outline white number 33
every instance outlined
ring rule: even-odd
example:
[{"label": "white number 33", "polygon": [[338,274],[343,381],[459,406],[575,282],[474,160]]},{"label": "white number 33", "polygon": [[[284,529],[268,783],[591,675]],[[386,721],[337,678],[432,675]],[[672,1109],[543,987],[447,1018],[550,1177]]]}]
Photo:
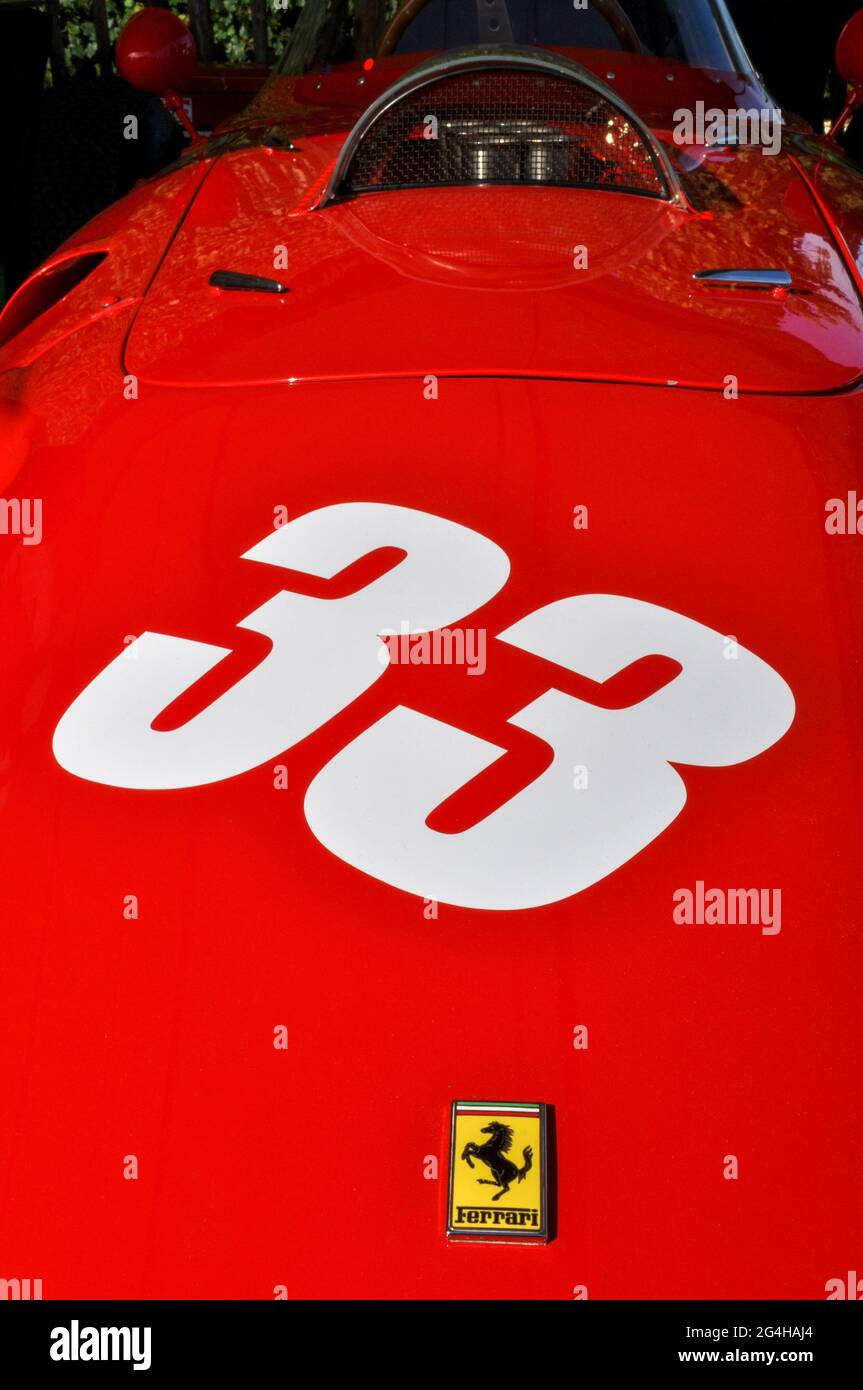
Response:
[{"label": "white number 33", "polygon": [[[787,683],[766,663],[739,645],[730,661],[724,636],[671,610],[615,594],[580,594],[546,605],[497,635],[497,639],[601,683],[644,656],[661,654],[683,668],[673,680],[636,706],[617,710],[602,709],[551,687],[509,721],[547,742],[554,755],[543,774],[478,823],[455,835],[431,830],[426,822],[438,806],[506,751],[448,723],[399,705],[350,742],[314,777],[305,796],[304,815],[319,841],[342,860],[388,884],[428,899],[475,909],[523,909],[561,901],[603,878],[641,851],[674,820],[685,804],[687,788],[672,764],[727,766],[749,760],[780,740],[794,719],[795,703]],[[510,561],[496,544],[473,530],[428,513],[383,504],[349,503],[314,510],[271,533],[243,557],[329,579],[372,550],[396,546],[405,558],[374,582],[343,599],[321,599],[280,591],[239,624],[272,640],[269,655],[225,693],[179,728],[159,733],[151,728],[159,713],[228,654],[225,648],[147,631],[91,681],[58,722],[52,748],[59,764],[77,777],[118,787],[161,790],[207,784],[241,774],[277,757],[340,712],[385,674],[379,634],[388,631],[428,632],[457,623],[489,601],[507,582]],[[573,790],[573,767],[589,769],[589,790]]]}]

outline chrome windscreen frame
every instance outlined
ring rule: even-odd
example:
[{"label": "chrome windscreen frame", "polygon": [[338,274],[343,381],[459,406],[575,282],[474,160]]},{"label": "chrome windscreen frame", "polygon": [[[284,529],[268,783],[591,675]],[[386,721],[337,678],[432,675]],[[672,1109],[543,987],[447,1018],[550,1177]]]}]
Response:
[{"label": "chrome windscreen frame", "polygon": [[314,209],[321,209],[345,196],[342,191],[344,181],[357,150],[379,119],[405,98],[442,78],[465,72],[508,69],[546,73],[569,80],[589,89],[619,112],[638,134],[651,156],[662,185],[662,192],[652,196],[676,206],[689,207],[678,176],[661,143],[633,109],[611,88],[580,64],[546,50],[496,46],[453,50],[423,62],[388,88],[362,113],[345,141],[325,190]]}]

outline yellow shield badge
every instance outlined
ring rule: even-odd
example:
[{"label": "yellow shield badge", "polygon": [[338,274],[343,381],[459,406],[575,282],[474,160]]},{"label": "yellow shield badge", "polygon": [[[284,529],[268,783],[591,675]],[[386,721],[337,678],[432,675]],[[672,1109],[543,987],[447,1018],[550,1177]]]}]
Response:
[{"label": "yellow shield badge", "polygon": [[530,1243],[544,1243],[548,1237],[546,1125],[545,1104],[466,1101],[455,1101],[452,1107],[447,1237],[470,1240],[511,1240]]}]

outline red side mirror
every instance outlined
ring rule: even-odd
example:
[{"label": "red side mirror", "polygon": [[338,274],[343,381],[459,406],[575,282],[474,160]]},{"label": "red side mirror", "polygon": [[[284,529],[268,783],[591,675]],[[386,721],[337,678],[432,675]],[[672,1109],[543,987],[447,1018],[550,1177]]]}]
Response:
[{"label": "red side mirror", "polygon": [[155,7],[146,7],[133,14],[122,29],[116,44],[116,62],[121,75],[132,85],[141,90],[163,96],[188,83],[197,68],[197,49],[191,32],[179,17],[168,10]]},{"label": "red side mirror", "polygon": [[863,10],[860,10],[848,21],[839,38],[836,49],[836,66],[842,78],[850,85],[863,85]]},{"label": "red side mirror", "polygon": [[840,75],[848,85],[848,95],[845,108],[833,126],[830,136],[835,139],[850,118],[863,102],[863,9],[849,19],[837,42],[835,62]]}]

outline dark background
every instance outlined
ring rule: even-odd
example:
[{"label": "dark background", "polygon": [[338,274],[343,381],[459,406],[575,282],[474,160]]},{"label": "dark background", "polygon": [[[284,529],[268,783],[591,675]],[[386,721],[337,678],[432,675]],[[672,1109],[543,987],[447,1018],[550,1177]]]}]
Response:
[{"label": "dark background", "polygon": [[815,0],[814,4],[800,0],[727,0],[728,7],[753,60],[779,105],[803,117],[819,130],[826,114],[838,114],[842,107],[843,86],[834,73],[832,80],[832,101],[824,103],[824,88],[832,67],[836,42],[845,24],[861,6],[853,0]]},{"label": "dark background", "polygon": [[[52,38],[52,22],[48,10],[22,3],[0,7],[0,184],[4,209],[0,225],[0,266],[4,275],[0,298],[6,296],[63,241],[95,214],[178,154],[184,145],[181,132],[158,98],[139,93],[117,76],[101,77],[95,64],[82,64],[76,73],[46,85]],[[138,116],[140,139],[131,142],[122,138],[123,117],[129,113]]]}]

